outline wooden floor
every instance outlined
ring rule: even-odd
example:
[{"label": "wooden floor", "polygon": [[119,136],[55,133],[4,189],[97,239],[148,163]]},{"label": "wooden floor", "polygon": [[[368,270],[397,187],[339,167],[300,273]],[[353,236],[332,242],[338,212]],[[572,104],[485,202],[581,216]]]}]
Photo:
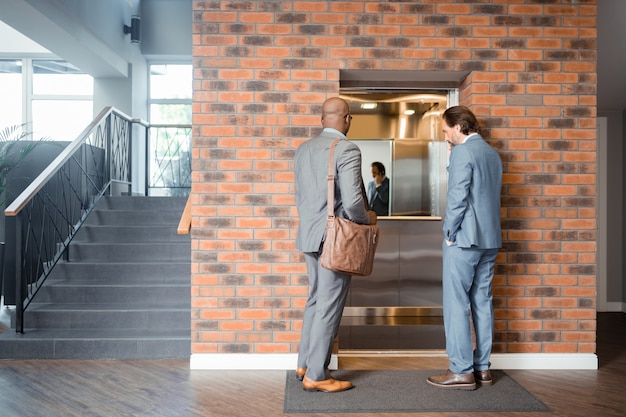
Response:
[{"label": "wooden floor", "polygon": [[[124,361],[0,360],[0,416],[13,417],[130,416],[163,417],[206,416],[233,417],[264,417],[283,416],[285,371],[219,371],[189,370],[188,360]],[[598,354],[600,365],[598,370],[570,371],[507,370],[508,374],[551,408],[552,412],[530,413],[402,413],[350,414],[292,414],[299,416],[371,417],[442,416],[473,416],[490,417],[508,415],[519,417],[600,417],[609,416],[622,417],[626,415],[626,313],[600,313],[598,323]],[[347,369],[444,369],[448,364],[446,359],[402,358],[340,358],[340,368]],[[333,395],[319,393],[310,395]]]}]

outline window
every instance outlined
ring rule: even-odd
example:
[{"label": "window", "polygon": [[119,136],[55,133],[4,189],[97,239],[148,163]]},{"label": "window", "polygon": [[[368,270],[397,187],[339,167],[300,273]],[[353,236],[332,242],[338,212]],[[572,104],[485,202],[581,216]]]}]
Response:
[{"label": "window", "polygon": [[0,95],[2,98],[0,101],[0,129],[10,126],[16,126],[23,124],[22,111],[23,96],[22,91],[22,60],[0,60]]},{"label": "window", "polygon": [[192,65],[172,64],[152,64],[150,67],[150,122],[153,124],[191,124],[192,80]]},{"label": "window", "polygon": [[82,72],[72,65],[64,61],[44,60],[32,60],[33,71],[32,82],[32,109],[33,131],[37,134],[48,137],[52,140],[71,141],[75,139],[93,119],[93,78]]},{"label": "window", "polygon": [[148,148],[149,159],[148,164],[149,177],[148,195],[188,195],[191,187],[191,136],[192,102],[192,66],[177,64],[150,64],[149,88],[150,122],[151,126]]},{"label": "window", "polygon": [[50,140],[73,141],[93,119],[93,78],[67,62],[58,60],[17,59],[15,60],[0,60],[0,91],[3,97],[1,101],[0,127],[27,124],[35,137],[44,137]]}]

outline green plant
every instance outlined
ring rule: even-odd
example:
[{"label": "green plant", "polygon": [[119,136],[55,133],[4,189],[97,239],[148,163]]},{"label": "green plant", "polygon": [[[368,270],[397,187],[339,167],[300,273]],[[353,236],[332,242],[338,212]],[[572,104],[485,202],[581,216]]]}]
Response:
[{"label": "green plant", "polygon": [[0,131],[0,204],[3,204],[3,197],[7,184],[7,180],[9,172],[18,166],[23,159],[33,150],[42,139],[36,140],[32,140],[32,133],[26,124],[9,126]]}]

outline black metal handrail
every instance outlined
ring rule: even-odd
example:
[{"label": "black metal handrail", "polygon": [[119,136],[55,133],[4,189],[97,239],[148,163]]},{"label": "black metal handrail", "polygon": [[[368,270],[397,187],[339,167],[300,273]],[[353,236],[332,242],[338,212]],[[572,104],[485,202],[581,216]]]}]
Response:
[{"label": "black metal handrail", "polygon": [[6,242],[6,278],[15,277],[16,304],[15,308],[16,332],[24,333],[24,312],[56,263],[67,253],[68,246],[97,202],[104,194],[131,193],[131,160],[132,124],[138,124],[147,129],[147,124],[131,118],[111,107],[107,107],[97,117],[5,210],[6,226],[5,234]]}]

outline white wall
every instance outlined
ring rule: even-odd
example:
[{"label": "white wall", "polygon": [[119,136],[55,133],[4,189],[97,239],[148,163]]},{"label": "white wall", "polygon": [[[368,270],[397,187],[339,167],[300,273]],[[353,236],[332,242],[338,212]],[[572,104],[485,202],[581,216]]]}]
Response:
[{"label": "white wall", "polygon": [[143,55],[149,60],[159,60],[164,58],[191,63],[192,49],[191,35],[192,31],[192,0],[143,0],[141,4],[142,30],[142,38],[141,47]]}]

